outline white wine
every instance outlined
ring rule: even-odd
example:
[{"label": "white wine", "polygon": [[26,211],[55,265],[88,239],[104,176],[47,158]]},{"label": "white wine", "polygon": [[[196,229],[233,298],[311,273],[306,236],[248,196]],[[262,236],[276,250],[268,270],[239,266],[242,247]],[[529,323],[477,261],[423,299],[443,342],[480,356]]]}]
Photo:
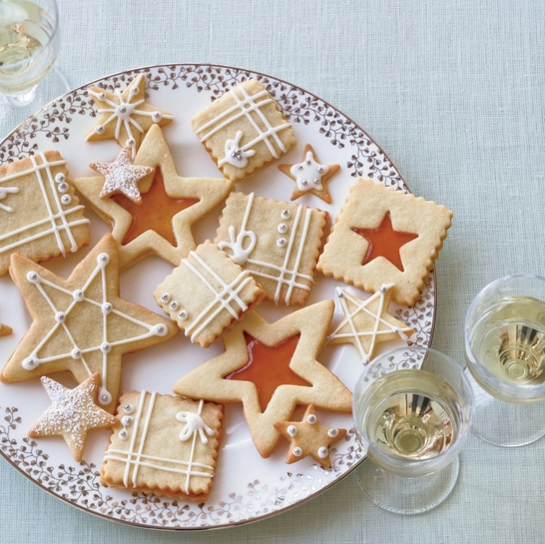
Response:
[{"label": "white wine", "polygon": [[516,384],[527,385],[537,385],[545,382],[545,302],[537,299],[521,296],[513,296],[504,298],[487,310],[476,322],[470,338],[470,346],[478,361],[491,373],[501,380]]},{"label": "white wine", "polygon": [[55,23],[51,16],[39,6],[33,2],[22,0],[5,0],[0,2],[0,91],[6,93],[17,93],[34,86],[47,74],[53,65],[58,51],[58,44],[51,41],[55,28]]},{"label": "white wine", "polygon": [[372,397],[367,401],[368,408],[363,415],[362,427],[373,444],[385,452],[410,459],[429,459],[447,450],[452,443],[456,441],[461,429],[462,413],[462,404],[457,394],[449,384],[434,374],[423,370],[409,370],[396,371],[388,374],[373,383],[369,393]]}]

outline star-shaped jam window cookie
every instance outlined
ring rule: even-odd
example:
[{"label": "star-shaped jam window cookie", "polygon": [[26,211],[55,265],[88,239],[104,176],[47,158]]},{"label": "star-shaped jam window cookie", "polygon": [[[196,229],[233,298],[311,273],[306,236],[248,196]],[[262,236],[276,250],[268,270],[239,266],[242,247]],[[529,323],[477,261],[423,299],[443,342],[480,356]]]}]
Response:
[{"label": "star-shaped jam window cookie", "polygon": [[99,119],[91,131],[86,136],[87,141],[115,139],[121,146],[130,149],[130,157],[134,159],[143,135],[154,125],[164,126],[172,121],[172,115],[147,103],[145,97],[145,78],[142,73],[130,82],[124,91],[118,89],[113,93],[95,86],[90,87],[88,91],[96,106],[100,115]]},{"label": "star-shaped jam window cookie", "polygon": [[332,201],[331,196],[326,186],[327,181],[336,173],[340,170],[340,165],[336,164],[324,165],[319,163],[318,159],[314,150],[310,144],[307,144],[304,149],[302,161],[293,165],[283,164],[278,168],[295,182],[296,186],[291,196],[292,201],[307,194],[313,194],[330,205]]},{"label": "star-shaped jam window cookie", "polygon": [[324,426],[320,424],[313,405],[309,405],[306,410],[302,420],[300,422],[294,421],[283,421],[275,422],[275,428],[280,431],[282,435],[290,441],[290,445],[286,459],[286,463],[290,464],[310,455],[324,468],[330,468],[331,464],[329,446],[343,438],[346,433],[346,429],[330,428]]},{"label": "star-shaped jam window cookie", "polygon": [[326,300],[296,311],[271,324],[267,322],[253,310],[231,330],[224,335],[225,352],[201,365],[180,379],[174,386],[174,391],[180,395],[226,403],[240,402],[255,445],[262,457],[269,457],[281,434],[274,426],[275,422],[289,419],[296,406],[313,404],[325,409],[350,413],[352,396],[349,390],[325,367],[317,361],[318,354],[325,341],[334,306],[333,300]]},{"label": "star-shaped jam window cookie", "polygon": [[104,198],[99,197],[105,180],[102,176],[75,179],[74,183],[79,191],[103,220],[112,225],[113,229],[112,233],[119,246],[120,265],[122,269],[153,253],[176,266],[196,247],[192,231],[193,224],[224,200],[232,189],[231,181],[223,178],[185,178],[178,175],[172,155],[159,126],[153,126],[146,135],[133,165],[154,168],[155,174],[139,180],[138,187],[142,199],[140,204],[136,204],[123,195],[114,195]]},{"label": "star-shaped jam window cookie", "polygon": [[97,371],[75,388],[70,389],[45,376],[40,379],[52,402],[50,406],[28,432],[28,437],[35,438],[54,436],[62,436],[70,449],[74,458],[77,462],[81,461],[88,432],[93,429],[112,427],[118,423],[117,418],[98,406],[96,401],[100,386],[100,375]]},{"label": "star-shaped jam window cookie", "polygon": [[372,359],[375,349],[378,343],[398,338],[407,341],[414,331],[404,323],[398,320],[388,313],[392,292],[393,284],[382,285],[378,292],[364,300],[360,300],[345,289],[337,287],[336,295],[344,316],[342,320],[327,338],[333,344],[353,343],[357,350],[362,361],[365,365]]},{"label": "star-shaped jam window cookie", "polygon": [[20,381],[67,370],[79,384],[96,372],[101,372],[102,380],[98,400],[101,406],[111,413],[115,408],[121,381],[121,363],[124,354],[144,349],[163,342],[174,336],[179,331],[174,324],[147,309],[119,298],[119,274],[117,245],[108,233],[74,270],[68,279],[61,278],[19,254],[12,255],[10,273],[22,295],[33,321],[32,325],[11,356],[2,371],[1,378],[4,382]]},{"label": "star-shaped jam window cookie", "polygon": [[114,162],[110,163],[92,163],[88,166],[104,176],[104,183],[99,196],[102,198],[116,194],[121,194],[136,204],[141,204],[142,198],[138,186],[138,181],[154,172],[154,168],[143,166],[137,166],[132,163],[127,148],[123,148]]},{"label": "star-shaped jam window cookie", "polygon": [[317,267],[323,274],[356,286],[368,292],[375,293],[386,283],[393,283],[393,299],[400,304],[413,306],[417,301],[442,247],[452,220],[452,212],[440,205],[367,179],[358,179],[351,189],[320,257]]}]

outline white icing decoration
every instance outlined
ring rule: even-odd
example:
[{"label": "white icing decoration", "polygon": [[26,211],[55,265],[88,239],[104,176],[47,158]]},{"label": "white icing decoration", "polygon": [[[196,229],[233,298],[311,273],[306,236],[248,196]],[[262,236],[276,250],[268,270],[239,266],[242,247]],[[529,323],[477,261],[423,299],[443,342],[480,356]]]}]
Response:
[{"label": "white icing decoration", "polygon": [[[8,195],[9,194],[16,194],[20,192],[19,188],[15,187],[6,187],[4,188],[0,187],[0,200],[1,200],[5,199]],[[0,204],[0,209],[7,211],[8,213],[12,213],[13,212],[13,208],[8,206],[1,203]]]},{"label": "white icing decoration", "polygon": [[128,416],[124,416],[121,420],[122,425],[126,427],[131,426],[134,421],[134,419],[130,416],[126,415]]},{"label": "white icing decoration", "polygon": [[[108,354],[114,346],[125,344],[151,337],[164,335],[166,331],[164,325],[150,325],[113,308],[111,304],[106,299],[106,278],[105,269],[110,260],[109,254],[103,253],[97,257],[97,265],[83,286],[76,291],[82,293],[83,297],[79,296],[75,297],[74,293],[47,280],[35,272],[29,272],[27,276],[28,281],[34,284],[45,300],[57,319],[50,331],[45,335],[22,365],[24,369],[31,370],[41,364],[57,361],[68,357],[80,361],[88,374],[93,374],[86,361],[85,355],[92,352],[100,351],[103,357],[102,384],[98,397],[100,404],[110,404],[112,396],[106,389],[108,365]],[[81,349],[78,346],[65,322],[67,317],[76,305],[82,303],[87,303],[102,309],[103,317],[103,338],[98,344]],[[114,341],[108,343],[108,321],[107,316],[110,312],[143,328],[148,332],[139,335]],[[73,347],[69,352],[40,358],[38,354],[42,348],[61,326]],[[72,297],[72,301],[63,313],[58,310],[43,285]],[[101,278],[103,300],[99,302],[85,296],[85,292],[100,273]],[[108,345],[111,349],[104,350],[103,345]],[[63,319],[58,318],[62,313]]]},{"label": "white icing decoration", "polygon": [[163,293],[160,298],[163,303],[168,303],[170,301],[171,297],[172,296],[168,293]]},{"label": "white icing decoration", "polygon": [[[146,415],[142,416],[145,398],[148,393],[144,389],[140,396],[140,400],[134,422],[134,428],[128,451],[109,447],[103,460],[113,460],[125,463],[125,469],[123,479],[124,486],[128,488],[129,486],[136,487],[139,468],[143,466],[167,472],[185,475],[186,479],[184,491],[189,492],[190,477],[197,476],[212,478],[215,470],[211,466],[194,461],[197,432],[193,433],[192,445],[189,460],[185,461],[148,455],[143,453],[156,396],[155,392],[151,393]],[[140,429],[140,424],[143,419],[143,427],[137,452],[135,451],[136,439]],[[202,404],[201,400],[197,414],[201,416]],[[160,466],[160,461],[174,466]],[[131,475],[131,466],[134,467]]]},{"label": "white icing decoration", "polygon": [[[120,89],[116,89],[115,94],[119,101],[119,105],[106,97],[105,92],[97,93],[93,91],[89,91],[90,95],[105,103],[107,107],[97,106],[99,114],[111,113],[110,117],[101,125],[97,125],[94,130],[95,133],[100,134],[104,133],[104,127],[114,120],[116,121],[115,134],[115,140],[119,139],[121,125],[125,128],[129,137],[126,143],[131,150],[132,158],[135,159],[136,150],[135,145],[136,141],[132,134],[131,124],[139,133],[145,133],[141,125],[131,116],[135,114],[152,118],[152,122],[157,122],[154,117],[158,112],[151,112],[139,109],[137,107],[146,102],[143,98],[135,102],[131,102],[139,92],[140,85],[143,75],[139,74],[131,83],[131,88],[127,102],[125,102]],[[162,113],[162,118],[173,119],[173,115]],[[87,141],[91,137],[92,133],[87,136]],[[128,144],[129,140],[133,143]]]},{"label": "white icing decoration", "polygon": [[287,233],[288,229],[288,225],[284,223],[282,223],[278,225],[277,229],[278,233],[283,234]]},{"label": "white icing decoration", "polygon": [[57,173],[55,177],[55,181],[60,184],[65,182],[65,175],[62,173]]},{"label": "white icing decoration", "polygon": [[[248,271],[243,270],[231,283],[227,284],[196,252],[192,251],[189,255],[196,261],[195,265],[187,259],[182,259],[182,263],[198,277],[210,290],[214,294],[214,298],[198,316],[185,329],[185,336],[191,335],[191,340],[193,343],[198,335],[221,311],[225,309],[237,320],[240,314],[230,305],[233,300],[239,307],[241,312],[245,312],[248,308],[247,304],[240,298],[239,293],[243,290],[246,285],[252,281]],[[222,287],[218,293],[215,288],[206,278],[205,272]],[[196,267],[199,265],[201,270]]]},{"label": "white icing decoration", "polygon": [[301,448],[299,447],[294,447],[292,451],[292,454],[297,457],[301,457],[303,452]]},{"label": "white icing decoration", "polygon": [[181,310],[178,314],[178,318],[182,321],[184,321],[188,319],[189,315],[187,311],[185,310]]},{"label": "white icing decoration", "polygon": [[135,408],[133,405],[129,404],[125,404],[123,408],[123,412],[126,414],[130,414],[134,413],[135,409]]},{"label": "white icing decoration", "polygon": [[328,455],[329,454],[328,449],[327,447],[320,447],[317,452],[319,458],[320,457],[321,459],[325,459]]},{"label": "white icing decoration", "polygon": [[121,440],[125,440],[128,438],[129,434],[127,430],[126,429],[122,429],[119,433],[119,435],[118,435]]},{"label": "white icing decoration", "polygon": [[169,303],[169,309],[170,309],[174,311],[178,309],[179,303],[176,301],[174,300]]},{"label": "white icing decoration", "polygon": [[287,427],[287,433],[290,435],[288,436],[295,437],[297,434],[297,428],[293,425],[291,425]]},{"label": "white icing decoration", "polygon": [[[356,346],[363,363],[366,364],[370,361],[370,355],[373,351],[376,343],[377,336],[395,333],[402,339],[407,341],[409,337],[405,333],[413,332],[409,327],[402,329],[395,327],[380,317],[383,311],[384,305],[384,296],[395,284],[391,283],[382,285],[381,289],[363,302],[338,286],[336,289],[337,297],[345,317],[335,330],[328,336],[328,340],[339,338],[354,338],[356,341]],[[353,319],[360,312],[364,312],[375,319],[374,328],[370,331],[358,331]],[[375,314],[366,307],[377,298],[380,298],[378,310]],[[363,336],[371,336],[371,342],[368,352],[366,352],[361,341]],[[347,305],[346,298],[355,305],[355,309],[351,313]],[[348,323],[351,332],[347,333],[338,332]],[[380,325],[384,325],[387,329],[378,330]]]},{"label": "white icing decoration", "polygon": [[338,436],[339,432],[337,428],[330,428],[327,433],[329,437],[334,438]]},{"label": "white icing decoration", "polygon": [[282,238],[284,237],[280,238],[279,238],[276,243],[278,247],[282,247],[281,248],[285,246],[287,242],[286,238]]},{"label": "white icing decoration", "polygon": [[[77,211],[84,209],[82,204],[63,211],[50,167],[63,165],[67,162],[63,160],[48,162],[43,152],[29,157],[33,166],[26,170],[0,178],[0,189],[8,190],[2,187],[3,183],[25,176],[30,173],[35,173],[38,186],[44,200],[47,216],[42,219],[10,232],[0,234],[0,244],[12,237],[40,226],[50,224],[50,228],[32,235],[0,248],[0,254],[12,251],[28,242],[40,239],[53,233],[62,256],[66,256],[66,248],[61,236],[62,231],[66,232],[70,245],[70,252],[78,251],[78,247],[70,227],[89,223],[89,220],[84,218],[79,220],[69,221],[68,216]],[[51,202],[46,188],[48,182],[51,189],[52,199]],[[42,164],[37,164],[36,157],[41,158]],[[42,176],[42,171],[45,171],[46,177],[45,182]],[[0,204],[0,208],[5,210],[6,206]],[[53,204],[57,211],[53,211]]]},{"label": "white icing decoration", "polygon": [[286,220],[290,218],[291,216],[291,214],[289,210],[287,209],[283,209],[281,213],[281,218]]},{"label": "white icing decoration", "polygon": [[303,162],[293,165],[290,169],[290,173],[295,178],[298,190],[304,192],[311,190],[323,190],[322,182],[322,177],[329,172],[329,167],[316,162],[312,151],[308,151]]},{"label": "white icing decoration", "polygon": [[[220,113],[215,117],[197,129],[196,134],[200,137],[200,141],[204,142],[213,135],[236,120],[245,116],[257,133],[257,137],[242,146],[240,150],[247,153],[258,143],[263,141],[274,158],[279,158],[279,155],[271,140],[272,139],[279,149],[284,153],[287,151],[282,141],[278,135],[279,132],[290,127],[291,123],[286,123],[273,127],[260,108],[265,105],[273,102],[273,100],[265,90],[253,95],[249,95],[243,86],[232,89],[230,93],[236,103],[237,104]],[[252,111],[262,121],[259,125],[251,114]],[[217,162],[219,166],[228,161],[227,156]],[[261,123],[265,128],[267,130],[262,130]],[[241,97],[236,93],[240,91]],[[265,98],[258,102],[259,98]]]},{"label": "white icing decoration", "polygon": [[251,150],[246,151],[238,146],[243,135],[242,131],[237,131],[236,135],[234,140],[228,139],[225,143],[224,154],[225,152],[225,157],[218,162],[218,165],[221,166],[226,163],[239,168],[246,168],[248,161],[248,157],[255,155],[255,150],[249,149]]},{"label": "white icing decoration", "polygon": [[307,417],[307,422],[310,424],[314,424],[317,422],[317,418],[316,415],[312,414],[309,414]]},{"label": "white icing decoration", "polygon": [[[238,265],[250,264],[271,269],[272,274],[251,268],[247,268],[252,275],[269,279],[276,281],[277,285],[273,301],[278,304],[283,285],[288,285],[284,300],[286,305],[289,305],[294,288],[310,291],[310,286],[297,281],[298,277],[314,283],[312,276],[300,273],[299,268],[309,228],[312,212],[311,208],[306,208],[298,247],[293,268],[287,268],[294,247],[303,211],[303,206],[297,206],[297,211],[291,229],[290,237],[288,243],[282,267],[272,263],[250,259],[250,256],[257,242],[257,235],[252,231],[246,230],[254,199],[254,193],[250,193],[238,236],[234,226],[229,226],[228,230],[230,242],[222,241],[217,246],[223,250],[228,249],[232,252],[230,256]],[[289,210],[283,210],[281,214],[283,218],[291,215]],[[250,244],[244,249],[244,238],[250,239]],[[276,271],[277,275],[273,275]]]},{"label": "white icing decoration", "polygon": [[62,194],[62,193],[66,193],[69,189],[69,187],[67,183],[65,182],[61,182],[57,187],[58,191]]},{"label": "white icing decoration", "polygon": [[186,441],[194,436],[194,434],[198,434],[201,441],[204,445],[208,443],[208,439],[207,435],[211,437],[214,435],[214,430],[207,425],[202,418],[201,414],[202,410],[203,402],[201,399],[197,413],[186,411],[181,411],[176,414],[176,420],[186,424],[180,433],[179,437],[181,441]]},{"label": "white icing decoration", "polygon": [[61,198],[61,203],[64,205],[68,205],[70,204],[72,200],[70,196],[68,195],[63,195]]}]

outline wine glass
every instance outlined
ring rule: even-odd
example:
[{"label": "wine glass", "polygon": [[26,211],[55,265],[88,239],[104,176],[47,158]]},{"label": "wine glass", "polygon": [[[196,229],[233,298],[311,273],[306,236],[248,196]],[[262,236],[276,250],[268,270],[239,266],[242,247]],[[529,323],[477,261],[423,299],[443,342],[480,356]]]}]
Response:
[{"label": "wine glass", "polygon": [[432,509],[443,501],[451,491],[457,479],[459,470],[458,454],[468,434],[473,412],[473,392],[461,366],[447,356],[433,349],[420,346],[395,348],[375,358],[359,379],[355,388],[353,412],[357,434],[367,451],[368,458],[356,472],[356,478],[364,494],[380,508],[400,514],[416,514]]},{"label": "wine glass", "polygon": [[485,287],[471,303],[465,321],[465,351],[468,373],[474,389],[476,404],[473,432],[485,441],[497,445],[509,447],[522,446],[533,442],[545,435],[545,350],[545,279],[539,276],[525,275],[513,275],[496,280]]},{"label": "wine glass", "polygon": [[[0,91],[4,99],[0,101],[0,136],[4,136],[28,116],[53,99],[67,92],[69,88],[65,78],[56,70],[52,70],[59,51],[60,41],[59,16],[55,0],[0,0]],[[47,79],[39,86],[37,85],[45,78]]]}]

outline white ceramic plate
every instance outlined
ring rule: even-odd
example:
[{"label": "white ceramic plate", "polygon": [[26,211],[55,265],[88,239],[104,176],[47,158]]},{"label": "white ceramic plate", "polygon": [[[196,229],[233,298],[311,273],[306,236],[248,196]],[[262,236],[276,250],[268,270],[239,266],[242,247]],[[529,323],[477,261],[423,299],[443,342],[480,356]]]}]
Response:
[{"label": "white ceramic plate", "polygon": [[[284,463],[288,443],[281,439],[271,457],[263,460],[256,451],[238,405],[226,406],[225,432],[212,491],[205,504],[187,503],[100,486],[98,473],[110,431],[93,431],[87,443],[83,462],[76,464],[62,438],[29,440],[25,433],[49,405],[49,400],[38,379],[7,385],[0,382],[0,452],[7,461],[46,491],[83,510],[105,518],[138,526],[171,529],[202,529],[236,525],[272,516],[313,498],[344,477],[363,460],[365,454],[356,439],[350,415],[319,411],[319,416],[323,424],[351,429],[332,451],[332,468],[325,471],[308,457],[290,466]],[[298,143],[295,149],[252,179],[238,185],[237,190],[287,201],[293,189],[293,181],[279,171],[276,164],[300,162],[305,144],[310,142],[322,164],[341,164],[341,171],[328,182],[333,201],[330,206],[310,194],[297,202],[327,210],[334,220],[355,178],[366,177],[408,192],[400,173],[365,131],[332,106],[296,86],[262,74],[222,66],[179,64],[149,67],[120,73],[92,83],[108,89],[123,88],[139,73],[145,73],[150,103],[174,114],[175,121],[163,129],[181,176],[221,177],[220,173],[191,129],[189,119],[205,105],[244,79],[256,77],[267,87],[292,124]],[[67,161],[71,179],[91,174],[89,162],[112,162],[120,151],[115,141],[87,143],[83,136],[95,123],[95,114],[84,85],[50,104],[12,133],[0,146],[0,162],[4,164],[39,150],[58,149]],[[122,388],[172,393],[172,384],[193,368],[223,351],[221,341],[204,350],[180,334],[172,341],[124,358]],[[121,297],[160,312],[151,294],[173,267],[157,258],[148,258],[121,274]],[[18,291],[9,276],[0,279],[0,321],[14,328],[13,335],[0,338],[0,364],[5,362],[30,325],[30,318]],[[392,305],[391,310],[416,331],[410,341],[429,346],[435,319],[435,274],[431,274],[421,300],[412,309]],[[363,367],[352,345],[325,347],[319,360],[352,389]],[[308,303],[334,297],[334,289],[340,282],[318,275]],[[86,248],[64,260],[48,262],[45,266],[66,278],[90,248]],[[198,243],[214,235],[220,210],[206,219],[195,229]],[[267,320],[274,321],[291,310],[265,302],[258,309]],[[89,211],[92,224],[92,248],[107,231],[108,227]],[[73,386],[71,378],[57,374],[55,378]],[[379,352],[395,346],[395,342],[379,345]],[[352,292],[365,299],[366,294],[356,289]]]}]

